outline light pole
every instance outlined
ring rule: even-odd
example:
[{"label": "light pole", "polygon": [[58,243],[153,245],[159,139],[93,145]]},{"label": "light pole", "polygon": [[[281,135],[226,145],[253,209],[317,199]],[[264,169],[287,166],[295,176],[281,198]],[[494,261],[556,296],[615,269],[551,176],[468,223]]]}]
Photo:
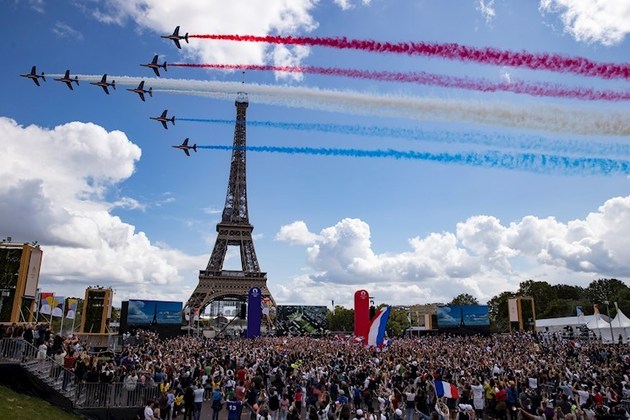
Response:
[{"label": "light pole", "polygon": [[607,309],[607,315],[609,319],[609,324],[611,335],[611,343],[614,344],[614,336],[612,324],[612,320],[610,317],[609,305],[609,301],[607,300],[603,302],[606,305]]}]

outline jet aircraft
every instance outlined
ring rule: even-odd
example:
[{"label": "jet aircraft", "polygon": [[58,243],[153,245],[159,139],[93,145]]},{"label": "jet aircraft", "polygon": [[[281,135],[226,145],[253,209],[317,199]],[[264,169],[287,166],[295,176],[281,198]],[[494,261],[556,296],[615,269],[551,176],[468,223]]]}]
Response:
[{"label": "jet aircraft", "polygon": [[66,70],[64,77],[54,79],[54,80],[66,83],[70,90],[73,90],[72,84],[73,82],[77,84],[78,87],[79,85],[79,81],[77,75],[73,80],[70,76],[70,70]]},{"label": "jet aircraft", "polygon": [[177,148],[183,150],[186,155],[190,156],[189,150],[191,149],[197,152],[197,145],[195,144],[192,146],[188,146],[189,137],[188,139],[187,137],[181,145],[175,145],[171,147]]},{"label": "jet aircraft", "polygon": [[173,125],[175,125],[175,116],[170,117],[172,118],[167,118],[167,114],[168,110],[164,110],[160,117],[149,117],[150,119],[155,120],[161,122],[164,128],[168,130],[167,123],[168,121],[172,122]]},{"label": "jet aircraft", "polygon": [[179,30],[180,26],[177,26],[174,31],[172,35],[161,36],[161,38],[173,40],[177,48],[181,49],[181,46],[179,41],[183,39],[184,40],[188,43],[189,43],[188,38],[188,33],[187,33],[183,36],[179,36]]},{"label": "jet aircraft", "polygon": [[152,68],[155,73],[158,77],[160,77],[159,70],[158,70],[161,66],[166,72],[167,70],[167,65],[166,61],[161,65],[157,63],[158,57],[158,55],[155,55],[151,63],[145,64],[140,64],[140,66],[142,66]]},{"label": "jet aircraft", "polygon": [[137,93],[138,93],[142,101],[145,101],[145,97],[144,94],[147,93],[152,97],[152,87],[147,90],[144,89],[144,81],[141,81],[138,87],[134,89],[128,89],[126,90],[131,91]]},{"label": "jet aircraft", "polygon": [[116,89],[115,84],[115,80],[110,83],[108,83],[106,79],[108,74],[104,74],[100,82],[90,82],[90,84],[102,87],[105,93],[109,95],[109,94],[108,86],[111,86],[114,90]]},{"label": "jet aircraft", "polygon": [[34,82],[37,86],[41,86],[38,80],[38,78],[42,78],[44,82],[45,80],[46,82],[45,76],[43,71],[41,75],[37,75],[36,70],[36,66],[33,66],[31,72],[27,74],[23,74],[19,76],[24,77],[25,77],[30,79],[34,81]]}]

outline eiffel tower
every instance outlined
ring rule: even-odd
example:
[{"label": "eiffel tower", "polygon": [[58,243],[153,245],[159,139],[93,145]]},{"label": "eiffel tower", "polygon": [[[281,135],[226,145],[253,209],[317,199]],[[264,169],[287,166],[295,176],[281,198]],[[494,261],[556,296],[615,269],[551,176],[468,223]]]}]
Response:
[{"label": "eiffel tower", "polygon": [[[252,237],[253,226],[249,222],[246,183],[246,110],[248,106],[247,93],[239,92],[235,103],[236,109],[236,118],[230,170],[226,199],[221,221],[216,225],[218,234],[209,261],[205,270],[200,270],[198,284],[187,303],[186,308],[190,310],[198,309],[201,314],[207,306],[214,301],[226,298],[239,300],[243,302],[247,300],[248,291],[252,287],[257,287],[261,289],[263,298],[268,296],[275,303],[267,287],[267,273],[261,272],[254,248]],[[224,270],[223,266],[228,246],[239,246],[241,259],[241,270]]]}]

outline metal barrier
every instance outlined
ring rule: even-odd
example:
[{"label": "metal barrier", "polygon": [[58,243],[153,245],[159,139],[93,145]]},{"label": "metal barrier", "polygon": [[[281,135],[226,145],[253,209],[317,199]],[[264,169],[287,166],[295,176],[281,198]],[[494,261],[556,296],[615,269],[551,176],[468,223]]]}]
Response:
[{"label": "metal barrier", "polygon": [[87,383],[77,378],[73,371],[68,370],[48,356],[44,359],[37,359],[37,348],[22,339],[1,339],[0,344],[0,363],[19,364],[40,380],[71,401],[76,408],[102,408],[125,407],[140,407],[150,400],[156,400],[159,396],[159,386],[147,386],[139,383],[132,389],[127,389],[124,383]]},{"label": "metal barrier", "polygon": [[8,338],[0,340],[0,363],[21,363],[25,361],[31,360],[36,358],[37,349],[26,341],[20,338]]}]

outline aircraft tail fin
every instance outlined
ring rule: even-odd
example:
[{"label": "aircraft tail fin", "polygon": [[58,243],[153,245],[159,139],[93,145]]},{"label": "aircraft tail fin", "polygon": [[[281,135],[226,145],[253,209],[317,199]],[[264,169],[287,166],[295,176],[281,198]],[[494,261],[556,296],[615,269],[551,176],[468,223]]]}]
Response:
[{"label": "aircraft tail fin", "polygon": [[152,87],[150,87],[148,91],[150,97],[152,97]]},{"label": "aircraft tail fin", "polygon": [[189,43],[188,39],[188,35],[190,34],[186,33],[184,37],[184,41],[185,39],[186,43]]},{"label": "aircraft tail fin", "polygon": [[45,75],[43,71],[41,74],[41,79],[42,77],[43,81],[46,81]]},{"label": "aircraft tail fin", "polygon": [[195,143],[191,148],[196,152],[197,152],[197,146]]},{"label": "aircraft tail fin", "polygon": [[116,89],[115,80],[113,80],[111,84],[111,85],[114,90]]},{"label": "aircraft tail fin", "polygon": [[172,124],[175,125],[175,117],[174,115],[171,119]]},{"label": "aircraft tail fin", "polygon": [[78,87],[79,85],[79,81],[78,76],[75,76],[74,80],[76,83]]},{"label": "aircraft tail fin", "polygon": [[167,62],[165,61],[163,65],[164,70],[167,71]]}]

